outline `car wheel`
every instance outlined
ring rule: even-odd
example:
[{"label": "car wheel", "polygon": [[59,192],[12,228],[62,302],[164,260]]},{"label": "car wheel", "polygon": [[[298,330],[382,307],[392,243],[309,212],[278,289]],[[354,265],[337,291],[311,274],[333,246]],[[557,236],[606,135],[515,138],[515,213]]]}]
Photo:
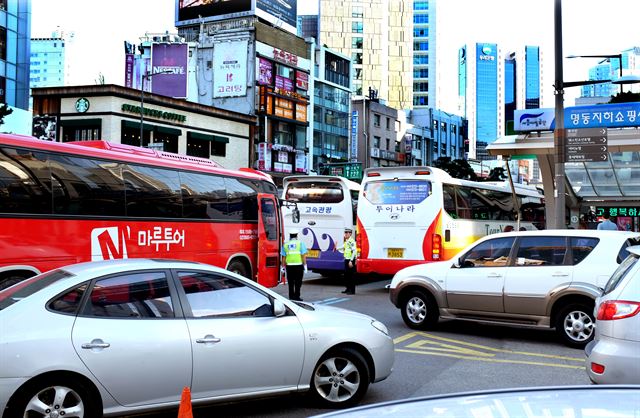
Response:
[{"label": "car wheel", "polygon": [[366,393],[370,380],[368,367],[363,357],[356,350],[346,348],[333,351],[324,356],[316,366],[311,381],[311,396],[321,407],[338,408],[350,407],[358,403]]},{"label": "car wheel", "polygon": [[595,328],[595,319],[593,316],[593,307],[582,304],[573,304],[566,307],[560,311],[556,319],[556,330],[559,334],[561,338],[568,346],[576,348],[583,348],[594,338]]},{"label": "car wheel", "polygon": [[428,329],[432,327],[437,323],[439,315],[438,312],[438,306],[431,296],[422,291],[415,290],[408,294],[401,307],[402,317],[407,326],[413,329]]},{"label": "car wheel", "polygon": [[27,417],[86,417],[102,417],[102,407],[98,405],[88,389],[77,381],[68,379],[62,380],[53,377],[36,381],[26,386],[17,396],[10,406],[8,414],[4,416],[10,418]]},{"label": "car wheel", "polygon": [[246,266],[243,262],[237,260],[233,260],[228,266],[228,270],[232,272],[242,276],[249,279],[252,279],[249,274],[248,270]]}]

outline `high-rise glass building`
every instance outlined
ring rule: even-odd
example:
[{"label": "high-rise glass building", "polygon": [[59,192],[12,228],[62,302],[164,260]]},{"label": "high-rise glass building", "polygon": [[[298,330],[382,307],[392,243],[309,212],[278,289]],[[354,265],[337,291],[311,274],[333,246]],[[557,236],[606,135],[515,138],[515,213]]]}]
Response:
[{"label": "high-rise glass building", "polygon": [[377,91],[377,97],[391,107],[398,109],[409,109],[413,104],[413,83],[412,38],[413,0],[320,0],[320,39],[319,44],[338,51],[352,59],[354,73],[353,78],[353,90],[356,96],[366,95],[370,88]]},{"label": "high-rise glass building", "polygon": [[[640,74],[640,47],[634,47],[620,52],[620,58],[616,57],[610,57],[601,59],[599,63],[589,69],[589,80],[617,80],[621,74],[624,76],[633,74],[636,75]],[[592,85],[583,86],[581,90],[581,97],[609,97],[618,94],[621,90],[620,86],[609,83],[601,83]],[[623,87],[625,91],[632,91],[636,92],[640,91],[640,85],[636,84],[630,84]]]},{"label": "high-rise glass building", "polygon": [[543,68],[540,48],[536,46],[525,46],[519,49],[505,53],[494,43],[467,44],[459,50],[458,75],[459,109],[468,121],[469,158],[492,159],[486,152],[486,146],[505,134],[511,134],[515,109],[542,108],[541,87],[543,83]]},{"label": "high-rise glass building", "polygon": [[422,108],[427,108],[429,105],[429,76],[430,68],[429,64],[430,56],[430,51],[429,47],[430,41],[430,15],[429,0],[415,0],[413,3],[413,107],[417,109]]},{"label": "high-rise glass building", "polygon": [[22,0],[0,0],[0,103],[5,103],[13,107],[25,110],[29,110],[29,97],[30,93],[29,78],[31,26],[31,2]]},{"label": "high-rise glass building", "polygon": [[42,87],[63,86],[65,82],[65,39],[54,37],[52,38],[34,38],[31,40],[30,67],[30,79],[31,87]]},{"label": "high-rise glass building", "polygon": [[297,35],[305,39],[309,37],[313,37],[315,42],[317,45],[319,39],[318,24],[319,19],[318,15],[301,15],[297,17]]}]

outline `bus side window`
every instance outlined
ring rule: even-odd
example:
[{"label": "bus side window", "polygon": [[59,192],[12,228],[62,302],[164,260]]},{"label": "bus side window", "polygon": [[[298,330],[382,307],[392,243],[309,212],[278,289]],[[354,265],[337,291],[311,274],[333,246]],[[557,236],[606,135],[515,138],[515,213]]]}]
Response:
[{"label": "bus side window", "polygon": [[457,204],[457,212],[458,218],[463,219],[472,219],[471,208],[471,199],[468,192],[467,188],[457,188],[456,200]]},{"label": "bus side window", "polygon": [[358,191],[354,190],[349,191],[351,195],[352,213],[353,225],[356,225],[357,221],[357,217],[358,197]]},{"label": "bus side window", "polygon": [[459,217],[458,216],[456,211],[455,194],[455,188],[451,185],[443,184],[443,206],[448,215],[455,219]]}]

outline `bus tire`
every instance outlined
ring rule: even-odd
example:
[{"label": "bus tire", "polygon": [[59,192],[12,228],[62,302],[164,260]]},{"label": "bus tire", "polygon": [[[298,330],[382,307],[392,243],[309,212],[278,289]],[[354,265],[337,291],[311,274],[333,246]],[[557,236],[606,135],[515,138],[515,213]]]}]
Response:
[{"label": "bus tire", "polygon": [[245,262],[238,259],[233,259],[229,264],[227,270],[242,276],[249,279],[252,279],[250,272],[250,269]]},{"label": "bus tire", "polygon": [[438,321],[439,316],[437,304],[432,296],[426,292],[421,290],[411,290],[402,300],[401,311],[403,320],[408,327],[413,329],[424,330],[433,328]]},{"label": "bus tire", "polygon": [[0,275],[0,290],[2,290],[33,276],[34,274],[10,272],[5,275]]}]

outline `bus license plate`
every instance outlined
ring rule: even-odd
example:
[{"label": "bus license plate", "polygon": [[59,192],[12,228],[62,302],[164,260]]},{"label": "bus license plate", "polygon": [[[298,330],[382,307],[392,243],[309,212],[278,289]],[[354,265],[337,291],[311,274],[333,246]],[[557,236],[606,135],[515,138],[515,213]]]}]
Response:
[{"label": "bus license plate", "polygon": [[403,258],[403,249],[399,248],[388,248],[387,251],[388,258]]},{"label": "bus license plate", "polygon": [[307,258],[319,258],[320,254],[320,251],[318,250],[308,250],[307,254]]}]

